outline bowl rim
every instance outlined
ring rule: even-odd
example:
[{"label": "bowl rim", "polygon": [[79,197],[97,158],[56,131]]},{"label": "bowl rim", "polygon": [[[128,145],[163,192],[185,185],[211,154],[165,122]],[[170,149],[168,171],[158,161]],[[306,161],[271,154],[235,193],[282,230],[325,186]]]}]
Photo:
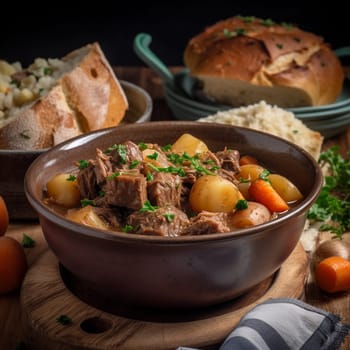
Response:
[{"label": "bowl rim", "polygon": [[138,120],[134,123],[140,123],[148,121],[150,119],[153,108],[153,102],[151,97],[149,93],[143,88],[131,82],[124,80],[119,80],[120,83],[122,87],[126,86],[133,89],[137,91],[142,95],[144,96],[146,103],[145,111],[144,112],[141,118],[137,119]]},{"label": "bowl rim", "polygon": [[86,139],[85,143],[91,139],[100,138],[118,129],[118,133],[122,132],[121,128],[133,129],[139,127],[138,124],[127,124],[90,132],[70,139],[53,147],[48,151],[38,156],[31,164],[27,170],[24,179],[24,189],[26,197],[33,208],[38,214],[40,222],[42,218],[48,219],[62,227],[82,236],[88,236],[97,239],[105,239],[113,241],[120,241],[144,244],[176,245],[196,243],[204,243],[210,241],[221,241],[229,239],[238,239],[244,236],[253,236],[262,234],[266,229],[273,228],[277,228],[290,218],[297,217],[309,209],[318,196],[323,184],[323,176],[322,171],[317,161],[309,153],[299,146],[283,138],[264,132],[249,128],[217,123],[205,123],[194,121],[157,121],[149,123],[145,123],[141,125],[157,125],[161,127],[167,128],[171,125],[177,125],[194,126],[205,125],[209,126],[214,124],[226,128],[234,128],[243,131],[258,134],[263,134],[270,138],[276,139],[287,144],[301,153],[312,165],[315,170],[314,182],[312,188],[306,197],[302,201],[287,212],[268,222],[255,226],[225,233],[218,233],[199,235],[168,237],[137,234],[132,234],[118,231],[106,230],[101,230],[74,222],[67,219],[63,216],[50,209],[39,199],[34,194],[29,182],[29,178],[37,165],[42,159],[59,150],[64,151],[79,145],[83,139]]}]

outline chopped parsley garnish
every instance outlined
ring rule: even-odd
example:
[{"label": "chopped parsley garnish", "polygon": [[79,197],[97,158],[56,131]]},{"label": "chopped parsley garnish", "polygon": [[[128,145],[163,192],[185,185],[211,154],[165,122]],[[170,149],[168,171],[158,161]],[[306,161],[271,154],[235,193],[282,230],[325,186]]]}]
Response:
[{"label": "chopped parsley garnish", "polygon": [[256,18],[253,16],[236,16],[239,18],[245,23],[249,23],[253,22]]},{"label": "chopped parsley garnish", "polygon": [[245,34],[246,34],[247,30],[244,28],[236,28],[235,30],[231,31],[226,28],[223,31],[224,36],[228,38],[236,37],[237,36],[241,36]]},{"label": "chopped parsley garnish", "polygon": [[164,213],[163,215],[169,223],[173,221],[175,217],[175,214],[171,213]]},{"label": "chopped parsley garnish", "polygon": [[66,179],[66,181],[71,181],[72,182],[76,180],[76,176],[72,175],[69,175]]},{"label": "chopped parsley garnish", "polygon": [[133,169],[137,167],[140,163],[140,161],[139,161],[135,159],[136,160],[133,160],[129,166],[129,169]]},{"label": "chopped parsley garnish", "polygon": [[329,231],[339,238],[342,238],[343,234],[350,230],[350,151],[347,151],[346,158],[343,158],[339,152],[339,146],[333,146],[326,151],[321,153],[319,160],[319,164],[328,166],[329,175],[324,176],[324,184],[316,201],[310,209],[308,213],[308,218],[317,221],[326,221],[318,228],[322,231]]},{"label": "chopped parsley garnish", "polygon": [[72,319],[68,316],[63,314],[59,316],[56,320],[56,321],[62,325],[69,325],[73,323]]},{"label": "chopped parsley garnish", "polygon": [[153,154],[147,156],[147,158],[154,160],[157,160],[159,155],[158,152],[154,152]]},{"label": "chopped parsley garnish", "polygon": [[149,170],[146,174],[146,180],[148,181],[152,181],[154,178],[151,172]]},{"label": "chopped parsley garnish", "polygon": [[265,169],[259,174],[259,178],[261,179],[269,182],[268,175],[269,177],[270,173],[267,169]]},{"label": "chopped parsley garnish", "polygon": [[140,142],[138,145],[139,149],[142,151],[148,148],[147,144],[143,143],[145,142]]},{"label": "chopped parsley garnish", "polygon": [[131,225],[126,224],[126,225],[122,227],[122,231],[126,233],[128,233],[134,230],[134,227]]},{"label": "chopped parsley garnish", "polygon": [[105,196],[105,192],[103,190],[99,190],[98,193],[98,194],[100,197],[104,197]]},{"label": "chopped parsley garnish", "polygon": [[126,146],[122,144],[114,144],[114,145],[107,148],[104,153],[108,153],[107,154],[114,150],[116,151],[120,158],[122,164],[126,164],[127,160],[127,155]]},{"label": "chopped parsley garnish", "polygon": [[235,206],[236,211],[237,210],[243,210],[248,208],[248,204],[247,200],[243,199],[239,199]]},{"label": "chopped parsley garnish", "polygon": [[81,170],[88,167],[89,166],[89,162],[86,160],[79,160],[78,163],[78,168]]},{"label": "chopped parsley garnish", "polygon": [[173,144],[168,144],[166,145],[161,147],[161,150],[165,152],[167,152],[171,151],[172,145]]},{"label": "chopped parsley garnish", "polygon": [[112,180],[119,176],[121,174],[118,172],[113,172],[112,174],[108,176],[109,177],[107,178]]},{"label": "chopped parsley garnish", "polygon": [[262,21],[261,19],[261,24],[264,26],[269,27],[275,24],[275,22],[270,19],[263,19]]},{"label": "chopped parsley garnish", "polygon": [[153,211],[154,211],[160,207],[156,206],[152,206],[152,205],[148,200],[146,201],[145,201],[142,207],[142,208],[139,209],[140,212]]},{"label": "chopped parsley garnish", "polygon": [[10,85],[16,85],[14,86],[18,87],[20,86],[20,82],[16,80],[11,80],[10,83]]},{"label": "chopped parsley garnish", "polygon": [[277,48],[282,49],[283,48],[283,44],[277,43],[276,46]]},{"label": "chopped parsley garnish", "polygon": [[95,206],[95,202],[92,200],[86,199],[84,199],[79,202],[81,202],[81,206],[84,207],[89,206],[87,205]]},{"label": "chopped parsley garnish", "polygon": [[34,240],[29,236],[23,233],[22,244],[23,247],[26,248],[31,248],[35,246],[35,240]]},{"label": "chopped parsley garnish", "polygon": [[50,67],[44,67],[43,70],[44,75],[51,75],[53,71],[54,70]]},{"label": "chopped parsley garnish", "polygon": [[287,30],[290,30],[294,28],[294,25],[290,23],[286,22],[281,22],[281,26],[285,27]]}]

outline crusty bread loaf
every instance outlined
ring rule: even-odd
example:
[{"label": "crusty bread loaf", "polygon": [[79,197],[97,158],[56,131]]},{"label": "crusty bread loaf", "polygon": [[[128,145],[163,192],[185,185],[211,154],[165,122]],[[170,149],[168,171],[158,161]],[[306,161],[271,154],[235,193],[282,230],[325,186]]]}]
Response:
[{"label": "crusty bread loaf", "polygon": [[[128,102],[120,84],[97,42],[85,46],[70,53],[61,60],[48,60],[38,59],[29,69],[23,70],[17,68],[17,72],[12,72],[11,67],[6,66],[10,73],[8,80],[17,78],[16,84],[12,87],[13,82],[7,82],[11,89],[6,91],[7,95],[4,95],[0,117],[0,149],[45,149],[82,133],[116,125],[122,120],[128,107]],[[8,93],[14,90],[13,96]],[[31,89],[27,88],[29,84]]]},{"label": "crusty bread loaf", "polygon": [[255,129],[275,135],[294,143],[307,151],[318,161],[323,141],[323,136],[318,132],[310,129],[290,112],[276,106],[272,106],[263,101],[246,107],[234,108],[225,111],[220,111],[213,115],[199,119],[200,122],[212,122],[228,124]]},{"label": "crusty bread loaf", "polygon": [[196,77],[202,83],[204,94],[214,99],[218,102],[234,106],[248,105],[264,100],[268,103],[284,107],[316,106],[333,103],[341,93],[344,77],[344,73],[338,58],[321,37],[285,23],[277,24],[269,20],[264,20],[253,17],[246,17],[236,16],[219,22],[207,28],[189,41],[184,53],[184,62],[192,76]]}]

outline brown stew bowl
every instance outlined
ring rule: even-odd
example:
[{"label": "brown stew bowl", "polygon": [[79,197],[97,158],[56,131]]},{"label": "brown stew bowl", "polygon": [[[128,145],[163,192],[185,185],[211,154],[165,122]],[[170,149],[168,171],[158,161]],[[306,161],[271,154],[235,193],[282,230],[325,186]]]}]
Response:
[{"label": "brown stew bowl", "polygon": [[[259,131],[228,125],[209,123],[174,121],[127,125],[86,134],[59,145],[38,157],[31,165],[25,176],[25,192],[30,203],[38,213],[43,232],[50,247],[63,267],[72,273],[78,281],[91,287],[97,297],[114,302],[139,307],[166,308],[188,308],[203,307],[231,300],[274,274],[288,257],[296,246],[303,230],[308,210],[319,194],[322,183],[322,172],[312,156],[297,146],[280,138]],[[111,145],[128,140],[155,143],[162,145],[172,143],[185,132],[190,133],[204,141],[211,150],[216,151],[227,147],[240,150],[241,154],[252,154],[269,169],[288,177],[303,193],[305,199],[286,213],[267,223],[233,232],[191,236],[167,237],[149,236],[118,232],[103,231],[72,222],[43,204],[43,190],[48,180],[57,173],[71,171],[75,160],[94,158],[96,146],[103,149]]]},{"label": "brown stew bowl", "polygon": [[[3,166],[0,173],[0,193],[6,202],[9,214],[11,220],[38,220],[37,214],[28,202],[24,192],[24,176],[30,164],[41,154],[47,149],[37,150],[8,150],[0,149],[0,162]],[[125,81],[120,81],[129,103],[129,108],[121,124],[149,122],[153,108],[152,99],[148,93],[142,88],[132,83]]]}]

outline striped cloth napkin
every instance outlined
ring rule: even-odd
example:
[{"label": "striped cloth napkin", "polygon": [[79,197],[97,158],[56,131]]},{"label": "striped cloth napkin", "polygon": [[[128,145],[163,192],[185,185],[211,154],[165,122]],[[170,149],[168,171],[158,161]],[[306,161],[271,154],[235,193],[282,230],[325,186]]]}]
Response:
[{"label": "striped cloth napkin", "polygon": [[[270,299],[256,306],[243,317],[237,326],[224,341],[218,350],[317,350],[337,350],[348,333],[350,329],[350,324],[342,324],[338,316],[312,306],[296,299]],[[200,350],[186,347],[180,347],[176,350]]]}]

